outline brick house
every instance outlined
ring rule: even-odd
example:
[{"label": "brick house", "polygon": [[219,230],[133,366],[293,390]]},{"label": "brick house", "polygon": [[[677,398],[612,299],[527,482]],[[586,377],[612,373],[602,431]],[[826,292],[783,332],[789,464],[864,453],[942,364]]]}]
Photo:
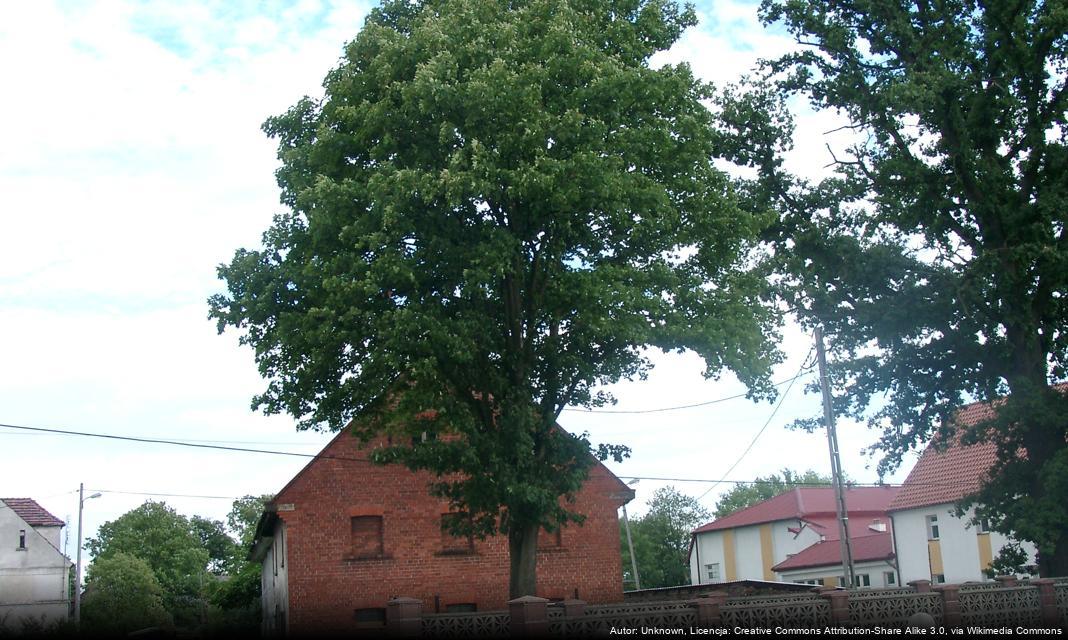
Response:
[{"label": "brick house", "polygon": [[[277,494],[260,519],[251,558],[262,564],[263,630],[265,634],[382,631],[387,600],[399,596],[419,598],[426,612],[483,611],[507,608],[509,563],[507,539],[499,536],[483,540],[453,537],[444,525],[451,516],[447,503],[428,494],[427,486],[434,476],[427,472],[413,472],[399,465],[378,466],[367,459],[376,442],[363,445],[345,429]],[[622,601],[621,553],[617,509],[632,498],[634,492],[598,462],[571,508],[587,516],[584,523],[540,536],[537,563],[537,596],[553,599],[579,598],[594,603]]]}]

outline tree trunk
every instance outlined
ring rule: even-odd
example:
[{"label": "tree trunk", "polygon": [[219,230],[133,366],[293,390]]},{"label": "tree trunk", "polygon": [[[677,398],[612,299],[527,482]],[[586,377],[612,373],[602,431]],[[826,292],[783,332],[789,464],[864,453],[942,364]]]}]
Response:
[{"label": "tree trunk", "polygon": [[536,595],[536,555],[538,535],[540,528],[538,524],[517,526],[509,531],[510,576],[509,583],[509,598],[513,599],[530,595]]},{"label": "tree trunk", "polygon": [[1062,533],[1056,541],[1053,554],[1045,554],[1039,553],[1038,566],[1040,576],[1044,578],[1051,577],[1061,577],[1068,576],[1068,536]]}]

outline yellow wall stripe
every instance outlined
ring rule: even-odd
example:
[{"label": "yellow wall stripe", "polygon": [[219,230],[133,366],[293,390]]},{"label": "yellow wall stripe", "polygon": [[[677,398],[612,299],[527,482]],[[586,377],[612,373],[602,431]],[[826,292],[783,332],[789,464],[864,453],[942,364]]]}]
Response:
[{"label": "yellow wall stripe", "polygon": [[932,577],[938,574],[944,574],[941,550],[940,547],[940,541],[936,540],[928,540],[928,547],[930,567]]},{"label": "yellow wall stripe", "polygon": [[723,531],[723,548],[725,564],[726,581],[733,581],[737,579],[735,550],[734,541],[733,530],[728,529]]},{"label": "yellow wall stripe", "polygon": [[991,537],[989,533],[979,533],[977,536],[980,570],[986,570],[991,566],[993,559]]},{"label": "yellow wall stripe", "polygon": [[767,523],[760,526],[760,538],[763,573],[763,579],[766,581],[775,581],[774,573],[771,568],[774,564],[773,559],[773,548],[771,523]]}]

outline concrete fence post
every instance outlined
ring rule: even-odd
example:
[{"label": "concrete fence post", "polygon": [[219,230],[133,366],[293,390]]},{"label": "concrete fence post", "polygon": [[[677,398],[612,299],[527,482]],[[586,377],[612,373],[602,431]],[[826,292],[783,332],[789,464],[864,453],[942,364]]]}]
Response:
[{"label": "concrete fence post", "polygon": [[830,613],[831,617],[830,624],[836,626],[846,626],[850,623],[849,608],[849,591],[832,587],[825,587],[819,591],[819,594],[830,601]]},{"label": "concrete fence post", "polygon": [[960,586],[956,584],[941,584],[932,589],[941,594],[943,613],[943,622],[946,627],[959,627],[962,623],[962,616],[959,596],[960,592]]},{"label": "concrete fence post", "polygon": [[561,604],[565,617],[569,618],[580,617],[585,615],[586,602],[580,599],[566,599]]},{"label": "concrete fence post", "polygon": [[913,588],[918,593],[928,593],[932,591],[931,580],[921,579],[919,580],[914,580],[907,582],[908,586]]},{"label": "concrete fence post", "polygon": [[404,597],[398,597],[388,601],[386,609],[386,623],[387,633],[390,637],[401,638],[414,638],[422,636],[422,601],[414,598]]},{"label": "concrete fence post", "polygon": [[549,600],[533,596],[525,596],[508,601],[510,616],[511,633],[513,637],[524,638],[539,638],[547,636],[549,628],[548,621],[548,606]]},{"label": "concrete fence post", "polygon": [[723,591],[706,593],[689,603],[696,609],[696,622],[698,627],[710,628],[720,626],[722,617],[722,608],[725,604],[727,599],[727,592]]},{"label": "concrete fence post", "polygon": [[1052,627],[1059,627],[1068,624],[1068,618],[1063,618],[1057,602],[1055,580],[1048,578],[1030,579],[1030,584],[1037,586],[1039,590],[1039,594],[1042,624]]}]

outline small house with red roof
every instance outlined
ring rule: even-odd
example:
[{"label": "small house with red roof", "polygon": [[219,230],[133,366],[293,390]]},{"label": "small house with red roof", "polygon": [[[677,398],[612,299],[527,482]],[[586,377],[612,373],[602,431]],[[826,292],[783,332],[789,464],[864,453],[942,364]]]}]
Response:
[{"label": "small house with red roof", "polygon": [[[1008,537],[990,530],[981,522],[973,523],[973,511],[957,518],[955,505],[966,496],[978,490],[996,460],[996,448],[993,442],[964,446],[956,440],[946,447],[928,446],[906,479],[899,493],[889,506],[893,523],[895,550],[903,581],[930,580],[935,583],[977,581],[988,579],[984,573],[1001,549],[1011,541]],[[956,421],[962,428],[993,417],[988,403],[975,403],[964,407],[957,413]],[[1036,549],[1030,542],[1020,542],[1021,548],[1027,552],[1033,565]]]},{"label": "small house with red roof", "polygon": [[[507,538],[499,536],[482,539],[452,535],[448,522],[461,514],[450,512],[448,502],[430,495],[428,487],[437,478],[428,472],[414,472],[402,466],[371,464],[370,451],[387,441],[387,436],[364,445],[344,429],[301,471],[278,492],[259,521],[251,558],[261,563],[263,635],[357,633],[382,634],[387,601],[400,596],[420,599],[425,613],[504,610],[509,592],[509,555]],[[598,462],[568,508],[587,517],[581,525],[570,525],[552,533],[543,530],[538,540],[536,595],[554,600],[577,598],[593,603],[620,602],[623,597],[618,508],[633,498],[634,491]]]},{"label": "small house with red roof", "polygon": [[61,550],[61,531],[65,524],[30,498],[1,498],[0,503],[0,617],[8,628],[19,630],[23,622],[35,621],[45,626],[66,620],[69,614],[68,580],[72,564]]},{"label": "small house with red roof", "polygon": [[[839,536],[833,488],[828,487],[799,487],[723,517],[693,531],[689,557],[692,585],[749,579],[754,580],[804,582],[837,586],[839,576],[843,574],[839,550]],[[897,487],[854,487],[846,490],[845,496],[859,584],[863,586],[884,586],[898,582],[893,560],[890,520],[886,510],[898,492]]]}]

